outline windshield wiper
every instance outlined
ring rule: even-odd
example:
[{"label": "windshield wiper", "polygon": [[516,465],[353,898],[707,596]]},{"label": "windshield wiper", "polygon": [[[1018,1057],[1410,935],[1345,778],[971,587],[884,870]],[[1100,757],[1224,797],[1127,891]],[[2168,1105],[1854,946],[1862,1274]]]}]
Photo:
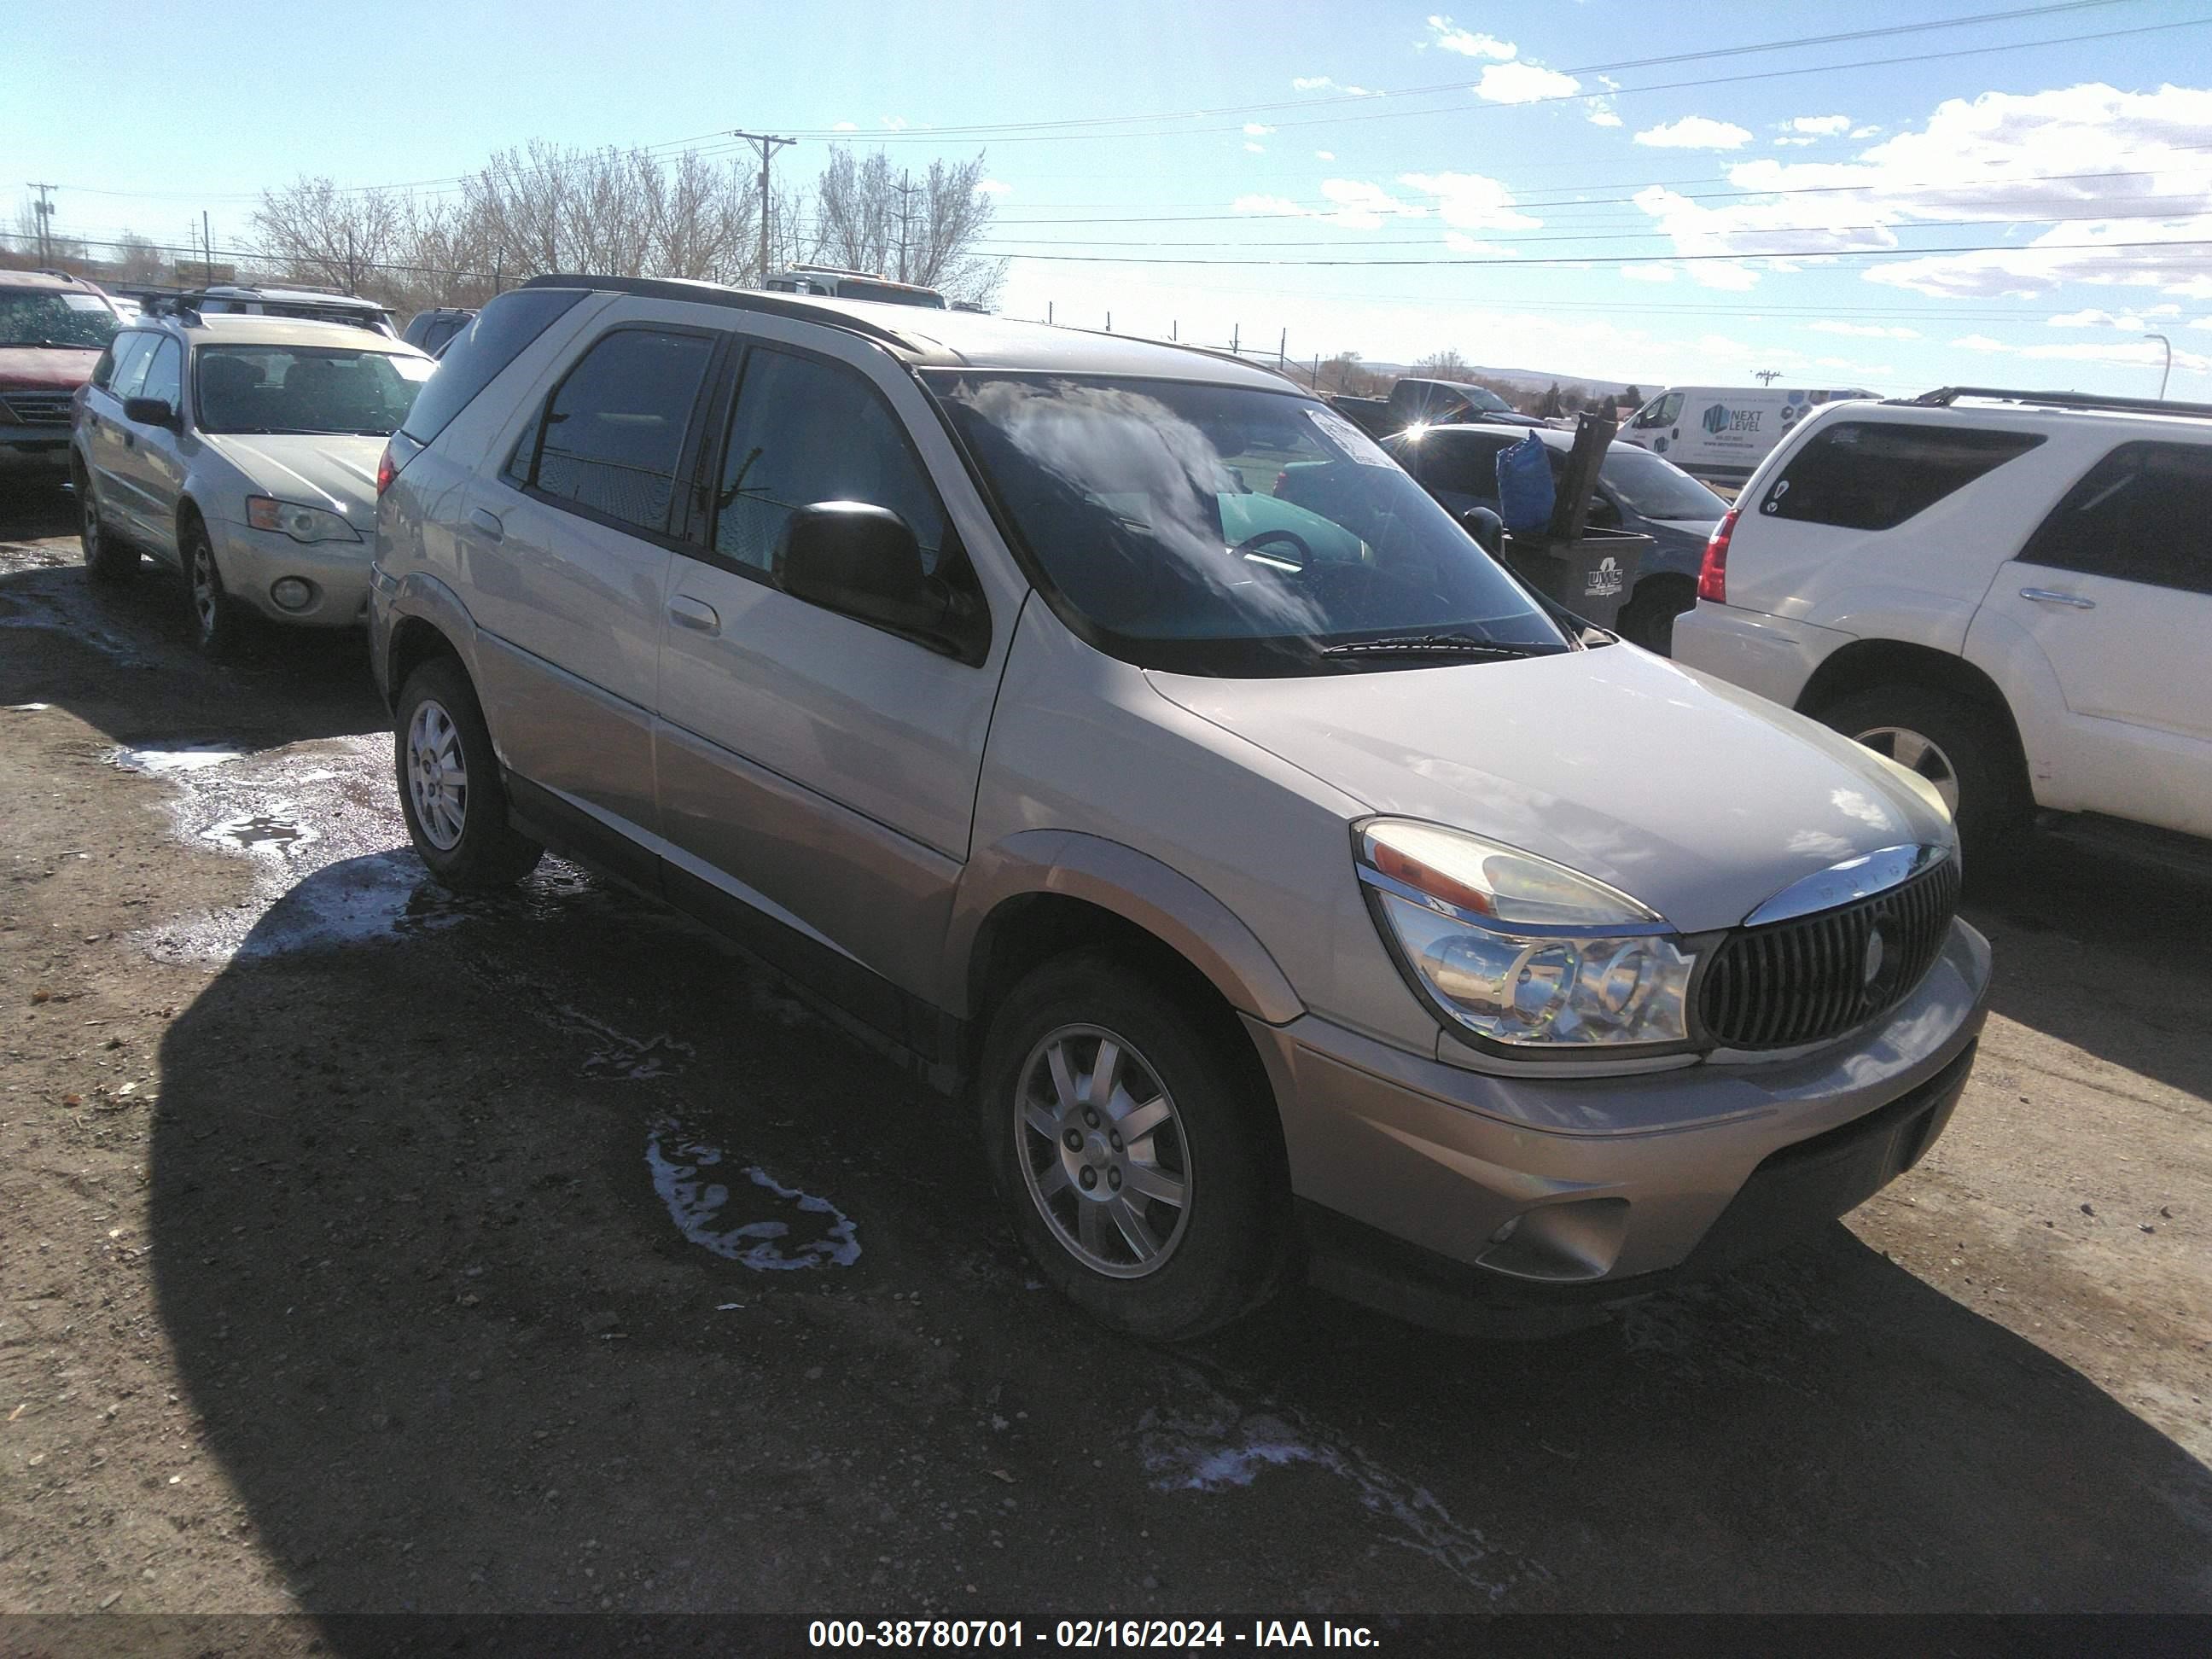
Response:
[{"label": "windshield wiper", "polygon": [[1348,641],[1322,647],[1318,653],[1323,657],[1346,657],[1372,654],[1485,655],[1503,658],[1521,658],[1559,653],[1554,647],[1486,640],[1462,631],[1450,633],[1384,636]]}]

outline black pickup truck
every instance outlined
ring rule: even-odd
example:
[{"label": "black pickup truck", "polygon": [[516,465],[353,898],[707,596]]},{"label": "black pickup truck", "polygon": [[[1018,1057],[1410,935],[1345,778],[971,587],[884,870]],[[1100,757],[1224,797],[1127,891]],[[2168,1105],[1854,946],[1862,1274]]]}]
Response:
[{"label": "black pickup truck", "polygon": [[1520,415],[1498,393],[1473,384],[1416,378],[1398,380],[1387,398],[1364,398],[1338,395],[1327,399],[1330,405],[1376,439],[1384,438],[1415,424],[1437,425],[1479,422],[1539,428],[1549,424],[1538,418]]}]

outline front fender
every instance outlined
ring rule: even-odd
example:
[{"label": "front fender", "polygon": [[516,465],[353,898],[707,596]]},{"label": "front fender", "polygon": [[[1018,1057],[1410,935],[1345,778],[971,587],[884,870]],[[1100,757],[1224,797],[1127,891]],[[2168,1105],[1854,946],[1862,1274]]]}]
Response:
[{"label": "front fender", "polygon": [[988,918],[1011,898],[1048,893],[1093,904],[1146,930],[1199,969],[1233,1007],[1271,1024],[1284,1024],[1305,1012],[1296,991],[1261,942],[1225,905],[1201,886],[1147,854],[1100,836],[1069,830],[1030,829],[1012,835],[973,856],[962,878],[948,931],[946,985],[962,998],[961,1015],[975,1017],[973,985],[968,970]]}]

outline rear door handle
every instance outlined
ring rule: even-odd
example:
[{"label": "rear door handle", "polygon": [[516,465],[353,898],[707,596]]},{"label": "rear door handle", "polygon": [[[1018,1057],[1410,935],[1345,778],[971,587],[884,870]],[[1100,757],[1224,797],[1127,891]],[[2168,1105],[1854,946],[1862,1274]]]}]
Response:
[{"label": "rear door handle", "polygon": [[720,615],[711,605],[688,596],[679,594],[670,600],[667,611],[676,625],[712,635],[720,635]]},{"label": "rear door handle", "polygon": [[2097,608],[2094,600],[2075,594],[2039,587],[2025,587],[2019,591],[2021,598],[2035,602],[2057,605],[2085,611]]},{"label": "rear door handle", "polygon": [[469,516],[471,524],[488,538],[495,543],[503,539],[503,524],[499,516],[487,509],[479,507],[471,510]]}]

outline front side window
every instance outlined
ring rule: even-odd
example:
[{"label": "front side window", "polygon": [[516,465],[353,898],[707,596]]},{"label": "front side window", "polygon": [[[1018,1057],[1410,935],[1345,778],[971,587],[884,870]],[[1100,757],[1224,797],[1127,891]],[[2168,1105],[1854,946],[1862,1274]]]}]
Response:
[{"label": "front side window", "polygon": [[163,337],[143,331],[119,335],[117,343],[109,389],[117,398],[125,400],[140,396],[154,349]]},{"label": "front side window", "polygon": [[135,395],[164,403],[174,410],[180,405],[182,385],[182,351],[176,340],[170,338],[161,339],[148,365],[142,390]]},{"label": "front side window", "polygon": [[14,289],[0,290],[0,347],[77,348],[92,350],[102,349],[118,332],[122,321],[107,301],[95,294]]},{"label": "front side window", "polygon": [[[1061,610],[1110,653],[1143,666],[1221,676],[1275,676],[1468,660],[1420,644],[1419,636],[1450,635],[1477,657],[1553,653],[1571,648],[1555,624],[1387,453],[1336,411],[1295,392],[1109,377],[1004,374],[945,370],[927,376]],[[1244,477],[1274,477],[1271,495],[1244,488]],[[1387,640],[1409,655],[1364,654]]]},{"label": "front side window", "polygon": [[756,346],[747,358],[720,470],[714,545],[721,556],[763,573],[772,569],[776,541],[791,514],[801,507],[832,501],[861,501],[896,511],[915,532],[925,568],[934,573],[951,534],[949,521],[893,410],[878,392],[854,371],[783,351]]},{"label": "front side window", "polygon": [[193,353],[199,428],[211,434],[341,434],[386,436],[397,429],[435,365],[420,356],[370,350],[284,345],[203,345]]},{"label": "front side window", "polygon": [[2212,592],[2212,446],[2133,441],[2118,447],[2088,471],[2059,502],[2019,556],[2022,562],[2194,592]]},{"label": "front side window", "polygon": [[695,405],[712,356],[712,341],[697,335],[644,328],[622,328],[601,337],[568,374],[546,407],[531,480],[541,493],[641,530],[660,534],[667,530],[679,466]]},{"label": "front side window", "polygon": [[1787,463],[1758,506],[1763,516],[1875,532],[1892,529],[2045,441],[2040,434],[1928,422],[1839,421],[1818,430]]},{"label": "front side window", "polygon": [[[1719,520],[1728,510],[1727,503],[1709,489],[1658,455],[1633,445],[1618,442],[1610,447],[1599,473],[1604,484],[1634,512],[1647,519],[1709,522]],[[1555,459],[1565,462],[1559,451],[1553,451]]]}]

